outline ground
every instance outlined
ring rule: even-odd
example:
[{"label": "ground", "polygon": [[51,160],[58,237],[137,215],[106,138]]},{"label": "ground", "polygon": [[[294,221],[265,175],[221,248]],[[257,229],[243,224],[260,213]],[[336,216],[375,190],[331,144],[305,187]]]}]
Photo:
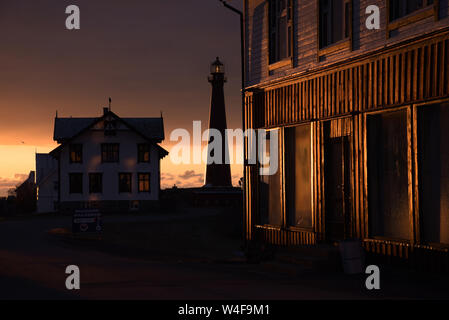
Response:
[{"label": "ground", "polygon": [[[95,239],[79,241],[53,234],[55,230],[70,228],[71,218],[67,216],[47,216],[0,220],[0,299],[178,299],[182,300],[201,299],[345,299],[426,298],[430,299],[449,298],[449,280],[447,276],[432,274],[418,273],[385,267],[381,267],[381,291],[368,291],[365,287],[366,275],[348,276],[339,271],[325,272],[294,265],[295,273],[287,272],[268,263],[248,264],[242,256],[239,225],[235,222],[236,214],[211,210],[200,210],[181,214],[124,215],[105,217],[105,230],[101,240]],[[65,267],[73,264],[79,266],[81,273],[81,291],[68,291],[65,287]]]}]

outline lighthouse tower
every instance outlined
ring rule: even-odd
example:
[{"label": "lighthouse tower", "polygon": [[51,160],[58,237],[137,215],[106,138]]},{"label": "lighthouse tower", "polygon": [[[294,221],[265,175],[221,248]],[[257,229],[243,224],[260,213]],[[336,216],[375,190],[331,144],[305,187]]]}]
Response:
[{"label": "lighthouse tower", "polygon": [[[209,128],[218,130],[221,134],[222,140],[222,159],[221,164],[217,163],[207,164],[205,182],[206,186],[217,187],[232,187],[230,164],[226,164],[225,156],[229,146],[225,143],[225,130],[227,130],[224,92],[224,84],[226,80],[224,72],[224,66],[217,56],[215,61],[211,65],[211,74],[209,77],[209,81],[212,86],[212,92],[210,113]],[[208,156],[215,150],[211,150],[211,136],[208,143]]]}]

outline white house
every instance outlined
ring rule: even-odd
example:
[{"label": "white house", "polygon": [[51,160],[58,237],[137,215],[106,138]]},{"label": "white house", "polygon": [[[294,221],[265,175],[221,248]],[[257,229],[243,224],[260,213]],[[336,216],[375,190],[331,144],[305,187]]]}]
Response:
[{"label": "white house", "polygon": [[98,118],[55,118],[54,138],[60,145],[48,154],[36,154],[36,162],[38,197],[37,205],[38,212],[71,211],[81,208],[98,208],[104,211],[150,210],[159,199],[160,185],[160,160],[169,153],[159,145],[164,139],[163,118],[121,118],[105,107],[102,116]]}]

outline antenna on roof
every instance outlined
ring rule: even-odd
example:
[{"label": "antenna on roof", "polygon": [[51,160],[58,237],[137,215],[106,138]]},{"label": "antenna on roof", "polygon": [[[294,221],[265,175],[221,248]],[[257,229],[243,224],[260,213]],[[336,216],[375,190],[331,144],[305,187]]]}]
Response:
[{"label": "antenna on roof", "polygon": [[163,113],[164,112],[160,111],[160,118],[163,118]]},{"label": "antenna on roof", "polygon": [[111,111],[111,105],[112,101],[111,97],[109,97],[109,111]]},{"label": "antenna on roof", "polygon": [[54,117],[58,118],[58,110],[56,110],[56,116]]}]

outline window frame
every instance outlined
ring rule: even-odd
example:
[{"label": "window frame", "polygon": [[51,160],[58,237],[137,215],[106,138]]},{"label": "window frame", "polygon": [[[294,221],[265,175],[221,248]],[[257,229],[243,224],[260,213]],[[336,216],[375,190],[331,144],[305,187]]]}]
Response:
[{"label": "window frame", "polygon": [[[132,193],[133,188],[132,187],[132,183],[133,179],[132,178],[133,174],[128,172],[120,172],[118,175],[118,190],[119,194],[130,193]],[[129,191],[122,191],[121,186],[122,186],[121,181],[121,177],[122,175],[126,175],[130,177],[129,186]]]},{"label": "window frame", "polygon": [[[294,40],[295,14],[296,10],[295,1],[291,0],[285,0],[287,5],[285,10],[286,12],[285,16],[287,20],[286,25],[286,37],[287,43],[285,44],[286,48],[287,56],[283,58],[278,57],[279,46],[279,36],[277,30],[273,30],[272,25],[272,9],[273,4],[277,4],[279,0],[268,0],[267,18],[268,24],[268,67],[269,71],[273,71],[273,70],[287,66],[291,67],[293,62],[294,44]],[[273,37],[275,38],[277,43],[274,45],[275,53],[275,57],[273,57],[272,46]],[[278,23],[280,17],[276,9],[276,28],[279,28],[279,21]],[[290,35],[288,31],[289,27],[291,30]],[[289,12],[289,7],[291,11]]]},{"label": "window frame", "polygon": [[[102,194],[103,192],[103,173],[99,172],[88,173],[89,181],[89,194]],[[92,188],[92,180],[91,180],[93,176],[99,176],[100,178],[100,191],[93,191]]]},{"label": "window frame", "polygon": [[[284,127],[274,127],[272,128],[260,128],[267,132],[274,131],[278,130],[278,158],[279,182],[281,187],[280,194],[280,213],[279,211],[281,221],[279,225],[267,223],[262,223],[261,210],[261,206],[260,201],[257,201],[257,208],[258,216],[254,227],[269,229],[280,230],[285,227],[285,210],[284,205],[285,201],[284,194],[285,189],[284,180],[283,150],[284,145],[283,141],[284,137]],[[261,165],[258,161],[257,168],[257,180],[258,188],[260,191],[260,186],[261,178],[260,171]],[[256,154],[260,153],[259,152],[259,142],[257,137],[257,148]],[[269,211],[268,214],[269,217]]]},{"label": "window frame", "polygon": [[418,128],[418,113],[420,108],[425,108],[425,107],[437,104],[445,104],[449,103],[449,99],[435,99],[437,100],[428,101],[412,105],[413,113],[412,123],[413,125],[413,133],[412,131],[413,139],[413,165],[414,169],[413,176],[413,181],[414,189],[413,187],[414,196],[413,200],[414,214],[414,229],[415,243],[420,244],[426,245],[430,245],[434,247],[445,248],[449,248],[449,244],[431,242],[427,242],[421,238],[422,228],[422,220],[420,206],[420,173],[418,142],[419,137]]},{"label": "window frame", "polygon": [[[147,143],[140,143],[138,144],[137,145],[137,162],[140,163],[147,163],[147,164],[151,162],[151,144]],[[142,151],[143,153],[143,157],[141,157],[142,153],[141,152],[141,147],[146,147],[149,149],[146,151]],[[147,151],[148,153],[148,161],[145,161],[144,158],[145,158],[144,156]]]},{"label": "window frame", "polygon": [[[322,47],[321,46],[321,15],[320,0],[316,0],[317,12],[317,39],[318,57],[317,59],[320,63],[320,58],[329,54],[341,51],[346,50],[352,51],[353,33],[353,0],[342,0],[343,4],[343,10],[344,32],[343,39]],[[346,7],[349,10],[346,13]]]},{"label": "window frame", "polygon": [[[77,143],[75,144],[70,144],[69,147],[69,163],[72,164],[82,164],[83,162],[83,144]],[[73,159],[72,157],[72,153],[74,153],[76,159]],[[79,161],[78,159],[79,156]]]},{"label": "window frame", "polygon": [[[369,239],[394,241],[402,243],[410,243],[412,244],[416,242],[415,223],[414,213],[415,207],[413,201],[414,194],[412,184],[413,175],[412,171],[415,166],[412,162],[412,154],[413,150],[412,141],[412,135],[411,128],[413,119],[412,118],[412,105],[405,105],[399,107],[377,110],[363,113],[363,151],[364,173],[365,179],[363,188],[366,195],[364,198],[364,206],[366,209],[366,237]],[[373,235],[371,231],[369,205],[369,191],[368,184],[369,178],[368,161],[367,163],[368,155],[368,131],[367,129],[368,117],[378,114],[401,111],[406,110],[407,125],[406,123],[407,131],[407,167],[408,175],[407,173],[408,186],[407,190],[408,194],[408,207],[409,235],[409,239],[402,239],[383,236]]]},{"label": "window frame", "polygon": [[[138,172],[137,175],[137,187],[138,193],[151,193],[151,173],[149,172]],[[141,190],[140,185],[141,179],[141,175],[147,175],[148,177],[148,190]]]},{"label": "window frame", "polygon": [[416,10],[394,20],[391,20],[390,11],[390,0],[386,0],[387,23],[386,32],[386,39],[392,38],[391,32],[396,30],[402,27],[412,24],[424,19],[434,16],[434,21],[439,21],[439,0],[433,0],[433,4],[428,4],[428,0],[421,0],[425,3],[422,8]]},{"label": "window frame", "polygon": [[[101,162],[104,163],[119,163],[120,161],[120,144],[118,143],[102,143],[101,146]],[[105,158],[105,151],[107,155],[110,150],[103,150],[106,148],[110,147],[114,147],[117,146],[117,159],[110,160]],[[114,154],[114,150],[112,150],[113,155]]]},{"label": "window frame", "polygon": [[304,227],[294,226],[290,225],[289,220],[287,204],[286,198],[285,197],[283,205],[284,219],[284,228],[294,231],[314,232],[316,224],[316,219],[315,214],[316,212],[314,200],[315,199],[314,190],[315,186],[314,179],[315,174],[314,169],[314,153],[315,149],[314,142],[315,126],[314,122],[310,121],[287,126],[283,127],[282,140],[282,165],[279,166],[282,167],[282,181],[286,182],[283,183],[282,192],[286,197],[287,193],[287,185],[285,160],[286,144],[286,136],[285,130],[292,129],[298,126],[309,126],[310,136],[310,152],[311,170],[310,174],[311,200],[311,216],[312,218],[311,227]]},{"label": "window frame", "polygon": [[[83,173],[77,172],[72,172],[70,173],[69,174],[69,194],[82,194],[84,193],[83,186],[84,180]],[[80,189],[79,191],[73,190],[72,185],[72,177],[76,177],[75,176],[81,177],[80,182]]]}]

